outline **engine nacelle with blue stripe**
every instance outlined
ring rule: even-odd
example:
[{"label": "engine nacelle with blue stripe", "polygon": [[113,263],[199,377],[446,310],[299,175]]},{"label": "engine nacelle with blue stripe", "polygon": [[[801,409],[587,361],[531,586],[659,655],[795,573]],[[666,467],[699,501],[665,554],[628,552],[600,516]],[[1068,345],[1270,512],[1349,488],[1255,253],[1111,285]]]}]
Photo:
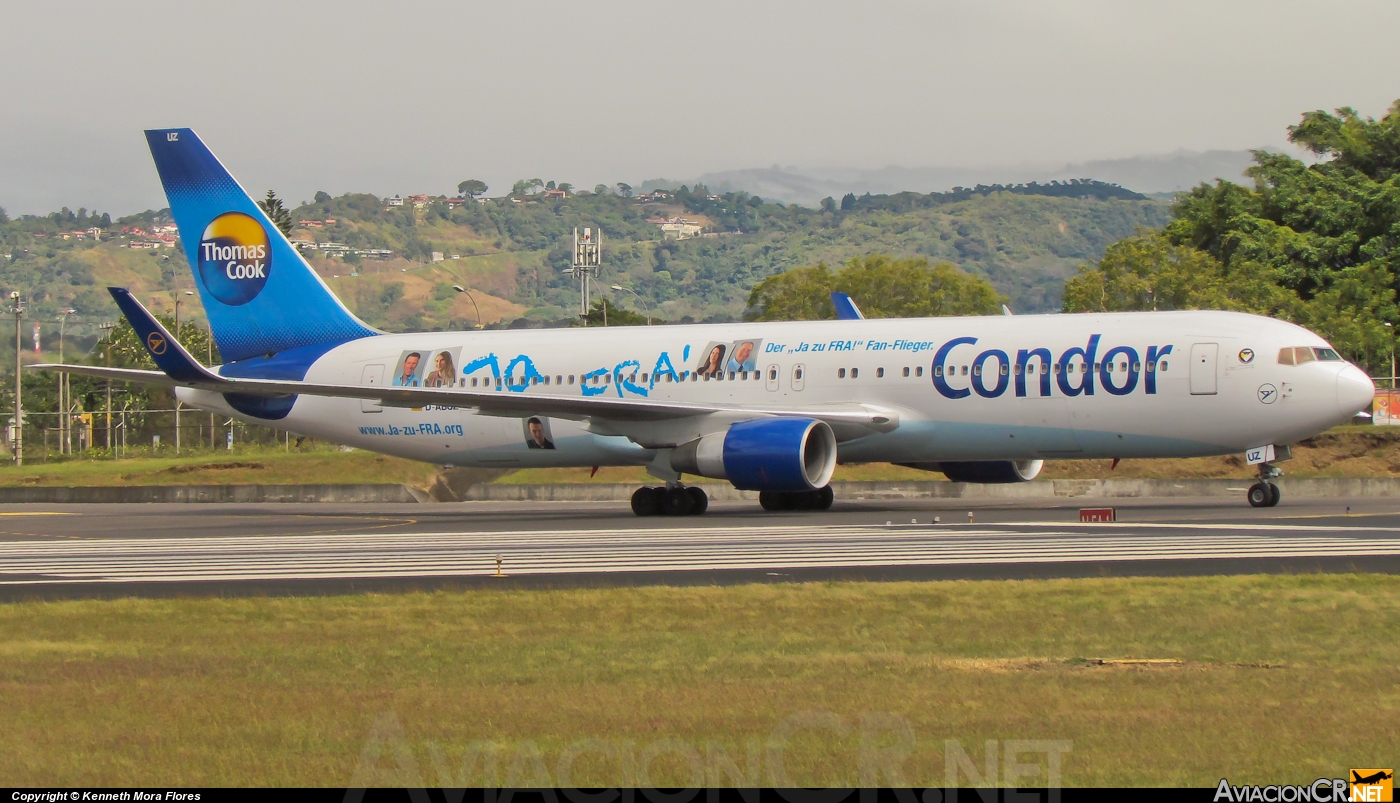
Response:
[{"label": "engine nacelle with blue stripe", "polygon": [[806,491],[822,488],[829,483],[836,464],[837,449],[835,437],[829,425],[817,419],[790,417],[752,419],[734,424],[725,432],[711,434],[676,448],[671,457],[672,468],[683,473],[728,480],[738,489],[761,491]]}]

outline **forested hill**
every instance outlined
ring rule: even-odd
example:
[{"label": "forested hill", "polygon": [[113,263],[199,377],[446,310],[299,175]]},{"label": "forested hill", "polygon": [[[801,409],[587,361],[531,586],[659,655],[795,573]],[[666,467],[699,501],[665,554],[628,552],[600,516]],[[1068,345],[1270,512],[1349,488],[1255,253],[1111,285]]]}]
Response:
[{"label": "forested hill", "polygon": [[[1169,222],[1169,206],[1101,181],[961,188],[947,193],[849,196],[812,208],[774,203],[740,192],[713,194],[702,186],[634,198],[603,188],[551,198],[541,190],[486,201],[420,197],[392,207],[387,200],[366,194],[318,197],[291,210],[293,240],[303,240],[309,260],[353,309],[374,324],[390,329],[457,327],[475,321],[476,308],[451,290],[452,283],[472,288],[483,321],[559,320],[577,312],[577,284],[566,275],[573,228],[596,227],[603,231],[603,287],[619,283],[639,293],[653,313],[670,320],[738,319],[752,287],[767,276],[793,268],[878,252],[948,261],[990,280],[1018,312],[1058,310],[1064,281],[1080,264],[1099,259],[1107,245],[1144,227],[1157,228]],[[1,285],[30,299],[36,319],[55,320],[62,309],[74,309],[69,331],[81,334],[115,313],[102,288],[110,283],[131,286],[157,306],[171,311],[178,290],[184,315],[200,316],[182,251],[157,230],[170,222],[163,211],[114,220],[98,213],[64,211],[0,221]],[[684,240],[664,235],[662,221],[700,226]],[[619,306],[638,307],[629,293],[615,293]],[[99,228],[99,240],[78,233]]]}]

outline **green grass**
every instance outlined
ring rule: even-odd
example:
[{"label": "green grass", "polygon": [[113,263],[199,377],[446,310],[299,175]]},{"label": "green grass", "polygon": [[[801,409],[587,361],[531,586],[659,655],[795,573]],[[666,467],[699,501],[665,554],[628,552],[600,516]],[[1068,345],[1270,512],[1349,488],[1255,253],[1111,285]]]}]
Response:
[{"label": "green grass", "polygon": [[[772,734],[826,713],[840,732],[808,726],[787,740],[784,759],[790,781],[801,785],[858,783],[862,723],[908,722],[914,743],[899,768],[911,784],[943,783],[945,740],[957,740],[980,768],[985,740],[1053,739],[1073,742],[1063,764],[1064,783],[1143,785],[1303,782],[1358,766],[1393,766],[1400,744],[1394,724],[1400,711],[1400,583],[1388,575],[1328,575],[986,582],[778,584],[724,587],[454,592],[322,597],[34,602],[0,605],[0,776],[13,785],[314,785],[488,782],[459,775],[463,759],[487,745],[497,760],[495,782],[557,782],[560,755],[589,738],[615,753],[584,752],[567,781],[585,785],[638,781],[634,763],[665,744],[696,750],[703,769],[715,770],[722,751],[743,771],[753,745],[768,783]],[[683,755],[670,751],[652,761],[646,781],[684,785],[691,771]],[[1085,658],[1179,658],[1181,665],[1096,665]]]},{"label": "green grass", "polygon": [[37,462],[32,454],[24,466],[17,468],[11,463],[0,463],[0,487],[151,485],[340,484],[383,484],[406,483],[422,487],[430,484],[436,469],[431,465],[361,450],[346,452],[331,444],[316,444],[288,450],[280,446],[237,445],[233,450],[201,448],[176,457],[168,446],[153,456],[150,447],[129,450],[133,457],[119,459],[79,456],[59,462]]}]

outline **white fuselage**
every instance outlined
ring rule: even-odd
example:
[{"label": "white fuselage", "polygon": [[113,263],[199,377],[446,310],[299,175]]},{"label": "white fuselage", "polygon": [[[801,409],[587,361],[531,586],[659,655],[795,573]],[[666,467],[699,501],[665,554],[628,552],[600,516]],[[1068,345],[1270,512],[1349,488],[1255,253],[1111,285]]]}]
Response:
[{"label": "white fuselage", "polygon": [[[841,462],[1174,457],[1235,453],[1261,445],[1292,443],[1347,420],[1369,403],[1375,387],[1359,369],[1341,360],[1311,358],[1301,364],[1281,364],[1280,350],[1302,347],[1330,357],[1326,341],[1296,325],[1240,313],[1195,311],[762,323],[400,334],[363,338],[331,348],[305,368],[305,381],[335,384],[452,383],[456,387],[533,396],[633,398],[809,413],[822,407],[862,405],[893,411],[899,424],[889,431],[848,434],[838,447]],[[405,458],[462,466],[534,467],[648,464],[661,442],[679,443],[701,431],[693,421],[628,426],[545,416],[532,434],[527,417],[478,415],[469,408],[395,408],[353,399],[299,396],[286,417],[272,421],[236,413],[218,393],[181,388],[183,402],[255,423]],[[717,345],[724,348],[723,379],[698,374]],[[729,362],[743,355],[746,341],[754,345],[744,365]]]}]

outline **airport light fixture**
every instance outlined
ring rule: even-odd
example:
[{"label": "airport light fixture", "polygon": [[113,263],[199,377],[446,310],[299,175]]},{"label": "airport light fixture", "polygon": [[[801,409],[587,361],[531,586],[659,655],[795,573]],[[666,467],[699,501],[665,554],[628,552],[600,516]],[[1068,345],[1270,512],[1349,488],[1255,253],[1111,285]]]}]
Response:
[{"label": "airport light fixture", "polygon": [[472,294],[463,286],[453,284],[452,289],[458,293],[466,295],[472,303],[476,314],[476,322],[473,328],[479,330],[483,328],[479,309]]},{"label": "airport light fixture", "polygon": [[21,362],[22,348],[21,320],[24,312],[24,306],[21,295],[18,291],[12,291],[10,297],[12,305],[10,309],[15,319],[15,390],[14,423],[12,442],[13,457],[16,468],[22,466],[23,454],[22,411],[22,366]]},{"label": "airport light fixture", "polygon": [[633,290],[619,284],[614,284],[609,287],[615,291],[624,291],[632,294],[642,305],[646,313],[647,326],[651,326],[651,321],[649,306],[641,296]]}]

